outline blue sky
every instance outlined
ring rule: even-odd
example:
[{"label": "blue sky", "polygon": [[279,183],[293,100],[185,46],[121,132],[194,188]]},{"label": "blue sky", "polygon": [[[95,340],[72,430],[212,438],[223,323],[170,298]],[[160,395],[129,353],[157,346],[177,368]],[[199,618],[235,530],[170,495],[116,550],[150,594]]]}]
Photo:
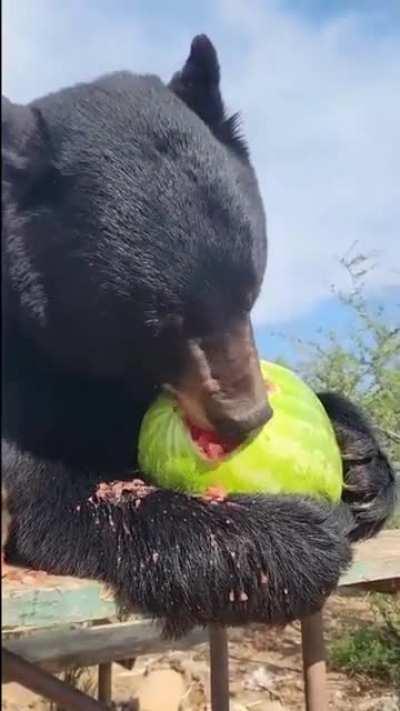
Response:
[{"label": "blue sky", "polygon": [[[315,342],[322,344],[327,341],[327,335],[332,331],[338,340],[351,350],[353,346],[352,336],[361,325],[355,313],[351,308],[341,305],[337,299],[329,297],[319,301],[306,313],[274,325],[259,325],[256,330],[257,341],[261,357],[273,359],[277,357],[283,357],[288,363],[295,364],[304,360],[310,352],[306,345]],[[376,314],[382,310],[385,321],[392,328],[400,322],[400,287],[385,287],[369,293],[368,304],[371,314]]]},{"label": "blue sky", "polygon": [[280,344],[271,332],[299,330],[300,337],[326,322],[342,328],[346,320],[330,297],[331,284],[346,290],[348,283],[338,260],[355,241],[360,252],[374,253],[377,265],[366,281],[374,302],[400,302],[400,36],[400,1],[396,0],[206,0],[200,2],[112,0],[68,0],[4,0],[3,5],[3,90],[11,99],[24,102],[52,90],[117,69],[157,73],[166,81],[186,57],[192,36],[205,31],[217,46],[222,67],[222,85],[228,109],[240,110],[267,210],[270,249],[269,266],[262,294],[254,313],[258,339],[266,355]]}]

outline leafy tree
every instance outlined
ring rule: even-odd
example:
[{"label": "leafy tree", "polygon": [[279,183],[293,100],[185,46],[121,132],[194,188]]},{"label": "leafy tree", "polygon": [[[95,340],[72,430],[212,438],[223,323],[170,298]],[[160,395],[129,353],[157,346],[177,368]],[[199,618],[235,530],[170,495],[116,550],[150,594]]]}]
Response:
[{"label": "leafy tree", "polygon": [[[351,310],[354,317],[354,325],[348,339],[344,341],[333,332],[320,332],[320,338],[311,342],[297,341],[297,345],[303,349],[304,355],[300,363],[300,373],[315,390],[333,390],[348,396],[368,412],[376,427],[377,433],[396,468],[400,469],[400,326],[394,326],[389,323],[383,306],[376,309],[370,306],[365,291],[365,278],[373,268],[368,257],[359,254],[342,258],[341,264],[348,274],[350,285],[348,293],[332,289],[340,304]],[[400,512],[397,516],[397,522],[400,526]],[[398,323],[400,322],[400,308]]]}]

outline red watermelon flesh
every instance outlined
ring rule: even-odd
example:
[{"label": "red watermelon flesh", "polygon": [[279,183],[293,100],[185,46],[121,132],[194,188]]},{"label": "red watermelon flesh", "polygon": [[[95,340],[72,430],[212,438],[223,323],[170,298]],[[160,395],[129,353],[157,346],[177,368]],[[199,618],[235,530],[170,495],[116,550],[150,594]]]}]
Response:
[{"label": "red watermelon flesh", "polygon": [[[200,450],[203,456],[210,460],[216,461],[223,458],[235,450],[240,444],[231,440],[224,440],[214,431],[205,430],[187,420],[186,423],[193,441]],[[265,381],[265,384],[267,393],[275,393],[279,388],[274,383]]]},{"label": "red watermelon flesh", "polygon": [[205,430],[189,422],[187,424],[192,439],[204,456],[211,460],[219,460],[233,451],[238,445],[237,443],[230,441],[226,441],[220,438],[216,432]]}]

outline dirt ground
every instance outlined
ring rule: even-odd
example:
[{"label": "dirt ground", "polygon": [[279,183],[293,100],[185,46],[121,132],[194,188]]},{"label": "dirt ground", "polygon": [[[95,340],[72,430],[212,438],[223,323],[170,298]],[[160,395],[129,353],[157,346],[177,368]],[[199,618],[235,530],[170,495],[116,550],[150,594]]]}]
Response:
[{"label": "dirt ground", "polygon": [[[260,625],[229,631],[231,711],[295,711],[304,709],[300,638],[300,627],[297,623],[282,630],[267,630]],[[208,672],[208,658],[206,644],[191,651],[139,657],[132,669],[128,671],[116,663],[113,667],[113,695],[115,711],[207,711],[209,707]],[[400,702],[394,689],[367,678],[352,678],[345,674],[329,670],[329,710],[342,711],[400,711]],[[367,620],[372,616],[365,596],[347,593],[332,597],[325,610],[326,635],[328,639],[339,625],[354,624],[354,620]],[[2,708],[8,711],[49,710],[53,707],[15,684],[3,686]],[[87,691],[95,688],[95,670],[85,670],[80,679],[79,687]]]}]

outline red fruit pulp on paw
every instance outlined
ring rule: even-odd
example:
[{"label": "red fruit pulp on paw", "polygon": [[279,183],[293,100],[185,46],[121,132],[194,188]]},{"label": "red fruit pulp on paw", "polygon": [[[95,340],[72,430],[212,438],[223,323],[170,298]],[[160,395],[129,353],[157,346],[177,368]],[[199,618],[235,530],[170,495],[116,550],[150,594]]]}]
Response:
[{"label": "red fruit pulp on paw", "polygon": [[192,438],[203,454],[210,460],[217,460],[225,456],[234,450],[237,446],[237,444],[231,441],[225,441],[220,438],[216,432],[204,430],[189,422],[188,427]]}]

